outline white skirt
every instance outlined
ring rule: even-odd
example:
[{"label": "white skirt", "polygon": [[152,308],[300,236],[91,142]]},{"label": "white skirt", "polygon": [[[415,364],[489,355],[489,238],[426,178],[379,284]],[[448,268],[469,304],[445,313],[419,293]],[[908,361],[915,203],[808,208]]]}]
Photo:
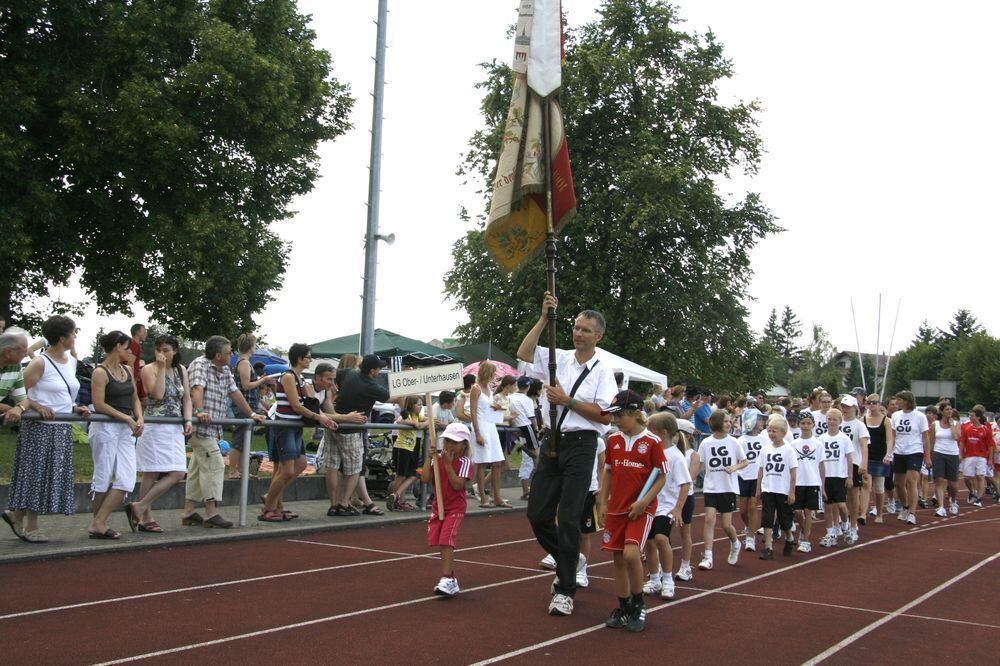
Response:
[{"label": "white skirt", "polygon": [[472,452],[472,459],[475,464],[486,464],[503,461],[505,459],[496,425],[493,423],[485,423],[480,421],[480,430],[485,444],[481,445],[474,438],[471,446]]},{"label": "white skirt", "polygon": [[136,449],[136,467],[139,472],[186,472],[187,466],[183,428],[180,424],[146,424],[142,435],[139,439]]}]

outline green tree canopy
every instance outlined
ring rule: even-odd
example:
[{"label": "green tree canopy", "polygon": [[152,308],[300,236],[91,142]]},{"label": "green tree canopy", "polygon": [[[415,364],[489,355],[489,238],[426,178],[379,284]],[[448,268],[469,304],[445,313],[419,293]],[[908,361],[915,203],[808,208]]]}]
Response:
[{"label": "green tree canopy", "polygon": [[[762,149],[756,130],[756,103],[722,104],[718,99],[717,83],[733,73],[716,36],[683,32],[675,10],[664,2],[649,0],[606,0],[595,21],[568,35],[561,96],[578,201],[578,215],[559,233],[557,291],[560,298],[559,339],[563,346],[570,340],[570,317],[585,307],[602,310],[610,323],[602,347],[697,384],[715,387],[763,388],[770,385],[769,356],[750,331],[743,297],[751,274],[750,251],[767,235],[778,231],[774,218],[755,193],[730,201],[719,192],[718,182],[736,171],[755,172]],[[453,252],[455,263],[447,278],[447,293],[471,318],[456,333],[466,339],[492,338],[501,346],[514,349],[536,318],[545,286],[544,261],[540,259],[512,278],[501,274],[485,252],[481,215],[479,225],[456,243]],[[510,69],[494,61],[485,65],[482,109],[486,126],[473,136],[461,172],[488,184],[495,167],[510,96]]]},{"label": "green tree canopy", "polygon": [[269,226],[288,216],[290,199],[311,189],[317,174],[316,144],[344,133],[353,99],[332,75],[330,54],[314,46],[315,35],[291,0],[24,0],[0,7],[0,215],[4,230],[0,253],[0,307],[22,315],[24,303],[77,273],[101,310],[130,314],[134,301],[142,302],[155,319],[175,332],[197,338],[252,328],[254,313],[262,310],[285,267],[287,247]]}]

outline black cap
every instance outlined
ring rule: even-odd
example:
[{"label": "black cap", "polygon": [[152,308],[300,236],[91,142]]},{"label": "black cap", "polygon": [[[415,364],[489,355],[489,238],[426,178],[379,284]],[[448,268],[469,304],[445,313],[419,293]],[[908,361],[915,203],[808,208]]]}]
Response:
[{"label": "black cap", "polygon": [[624,390],[617,393],[611,402],[608,408],[601,412],[606,414],[618,412],[624,410],[642,410],[644,402],[642,396],[636,392],[631,390]]},{"label": "black cap", "polygon": [[531,378],[523,375],[517,378],[516,382],[517,388],[528,388],[531,386],[532,382]]},{"label": "black cap", "polygon": [[360,368],[361,373],[366,374],[375,369],[385,367],[386,363],[381,360],[377,355],[371,354],[363,357]]}]

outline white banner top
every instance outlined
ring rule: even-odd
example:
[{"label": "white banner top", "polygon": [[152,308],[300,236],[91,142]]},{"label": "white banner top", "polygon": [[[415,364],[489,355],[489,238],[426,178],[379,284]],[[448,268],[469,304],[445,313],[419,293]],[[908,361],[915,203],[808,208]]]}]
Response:
[{"label": "white banner top", "polygon": [[392,372],[388,374],[388,381],[391,398],[414,395],[421,395],[438,391],[463,388],[463,364],[451,364],[398,372]]}]

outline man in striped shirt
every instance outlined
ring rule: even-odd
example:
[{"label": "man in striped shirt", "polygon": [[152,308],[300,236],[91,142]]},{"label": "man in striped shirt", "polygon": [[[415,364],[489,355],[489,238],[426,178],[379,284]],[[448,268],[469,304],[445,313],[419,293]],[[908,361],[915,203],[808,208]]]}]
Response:
[{"label": "man in striped shirt", "polygon": [[[53,412],[44,406],[33,405],[28,398],[24,384],[23,369],[19,362],[27,355],[28,339],[25,331],[11,327],[0,334],[0,412],[3,424],[17,423],[24,412],[33,407],[41,413],[44,418],[51,418]],[[7,398],[13,405],[7,403]]]}]

